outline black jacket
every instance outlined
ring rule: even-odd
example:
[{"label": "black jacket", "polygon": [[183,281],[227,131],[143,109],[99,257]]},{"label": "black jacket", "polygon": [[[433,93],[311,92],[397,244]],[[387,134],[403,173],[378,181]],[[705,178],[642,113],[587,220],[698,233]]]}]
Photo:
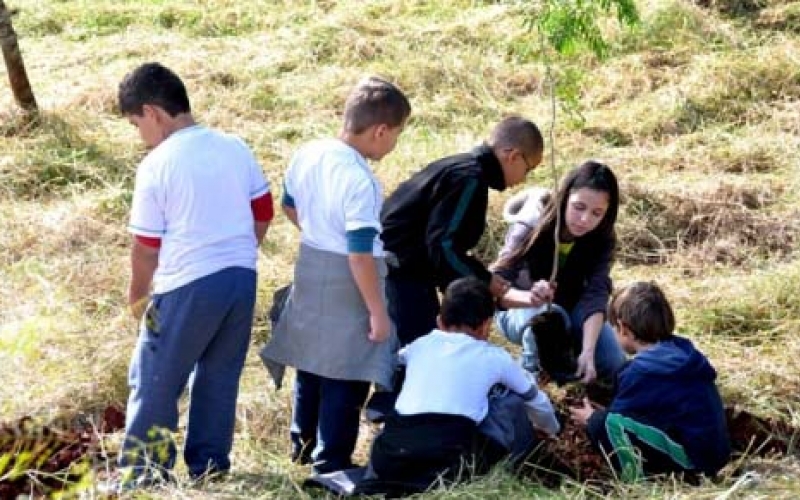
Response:
[{"label": "black jacket", "polygon": [[384,203],[381,217],[382,225],[382,238],[386,249],[395,255],[399,262],[399,267],[391,271],[395,276],[429,282],[443,288],[457,278],[473,275],[489,283],[491,276],[485,265],[468,253],[479,241],[485,229],[489,188],[502,191],[506,187],[501,164],[490,147],[483,145],[468,153],[447,157],[430,164],[401,184]]}]

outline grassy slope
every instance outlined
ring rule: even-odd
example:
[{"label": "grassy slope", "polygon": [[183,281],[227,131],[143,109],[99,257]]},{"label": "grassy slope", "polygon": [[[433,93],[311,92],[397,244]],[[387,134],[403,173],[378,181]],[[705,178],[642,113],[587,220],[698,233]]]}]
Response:
[{"label": "grassy slope", "polygon": [[[124,308],[128,243],[124,228],[135,166],[143,151],[134,130],[114,114],[115,86],[125,72],[144,60],[160,60],[185,78],[198,116],[205,123],[241,134],[253,146],[271,180],[278,186],[286,160],[301,141],[335,132],[343,95],[360,75],[377,72],[397,81],[412,97],[415,116],[396,151],[376,168],[388,191],[426,161],[471,147],[506,113],[521,113],[549,127],[549,102],[540,86],[544,72],[532,37],[522,26],[521,7],[490,1],[283,2],[215,0],[205,1],[11,0],[21,10],[15,21],[31,79],[45,118],[40,129],[25,129],[7,92],[0,94],[0,299],[0,412],[3,418],[99,407],[125,398],[125,371],[136,331]],[[616,280],[655,279],[664,285],[677,307],[681,328],[707,352],[718,369],[724,397],[756,412],[800,423],[800,343],[794,334],[798,325],[800,262],[796,253],[800,90],[800,3],[773,1],[760,11],[736,10],[749,2],[710,2],[717,7],[706,10],[686,0],[642,1],[643,25],[634,33],[614,33],[614,56],[604,64],[578,54],[582,78],[576,81],[587,120],[582,128],[560,119],[555,130],[559,171],[590,156],[607,161],[620,175],[627,195],[620,222],[622,249],[614,272]],[[244,375],[235,456],[238,472],[229,482],[179,493],[189,497],[278,498],[301,496],[295,485],[305,472],[286,461],[289,393],[268,388],[264,371],[253,354]],[[744,487],[732,473],[722,483],[694,489],[662,482],[612,490],[612,496],[714,496],[732,489],[744,495],[797,496],[796,465],[792,460],[744,461],[745,466],[762,473],[762,480]],[[289,279],[297,235],[281,217],[270,230],[260,263],[259,312],[275,287]],[[498,474],[472,486],[431,494],[425,498],[502,498],[548,493]],[[493,196],[493,224],[482,249],[489,258],[504,231],[496,214],[508,193]],[[569,485],[554,495],[596,496],[579,485]],[[269,335],[260,317],[255,329],[254,348]],[[531,181],[550,185],[550,170],[542,167]]]}]

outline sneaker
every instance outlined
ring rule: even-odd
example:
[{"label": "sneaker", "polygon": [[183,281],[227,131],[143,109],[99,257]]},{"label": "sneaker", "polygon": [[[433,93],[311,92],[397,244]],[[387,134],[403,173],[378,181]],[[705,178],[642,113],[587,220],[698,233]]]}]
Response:
[{"label": "sneaker", "polygon": [[346,470],[354,469],[359,467],[348,460],[348,461],[341,463],[335,463],[320,461],[315,462],[312,468],[313,473],[317,475],[324,475]]}]

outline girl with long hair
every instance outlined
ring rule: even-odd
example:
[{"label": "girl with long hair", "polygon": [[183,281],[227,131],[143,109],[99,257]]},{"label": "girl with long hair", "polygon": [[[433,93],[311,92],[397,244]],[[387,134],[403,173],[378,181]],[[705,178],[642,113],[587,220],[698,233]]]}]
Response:
[{"label": "girl with long hair", "polygon": [[[566,342],[578,351],[576,377],[588,383],[599,376],[608,380],[624,364],[625,357],[605,316],[610,293],[612,288],[610,274],[616,243],[615,224],[619,206],[619,187],[615,176],[609,166],[595,161],[587,161],[566,174],[556,193],[547,197],[533,227],[526,227],[525,222],[517,222],[511,227],[499,259],[493,266],[494,271],[510,281],[514,286],[500,299],[501,311],[496,314],[497,325],[507,339],[523,346],[522,361],[524,367],[534,373],[538,372],[540,362],[537,352],[535,317],[550,309],[562,314],[569,338]],[[554,251],[556,243],[557,209],[560,213],[556,280],[550,281],[554,263]],[[541,199],[528,199],[526,203],[541,203]]]}]

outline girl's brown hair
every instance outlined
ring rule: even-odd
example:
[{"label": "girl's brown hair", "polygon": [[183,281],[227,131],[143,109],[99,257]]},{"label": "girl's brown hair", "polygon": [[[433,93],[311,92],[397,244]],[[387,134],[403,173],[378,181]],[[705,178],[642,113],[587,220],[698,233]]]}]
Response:
[{"label": "girl's brown hair", "polygon": [[492,267],[498,270],[514,268],[530,249],[538,238],[543,234],[553,233],[555,229],[556,217],[556,209],[560,210],[561,217],[564,221],[569,195],[574,191],[585,188],[607,193],[609,198],[608,208],[602,220],[595,229],[582,237],[594,237],[610,240],[615,244],[616,236],[614,227],[618,214],[620,198],[617,180],[611,169],[605,164],[590,160],[571,170],[562,180],[555,196],[550,196],[545,206],[540,220],[535,229],[530,232],[520,245],[498,260]]}]

